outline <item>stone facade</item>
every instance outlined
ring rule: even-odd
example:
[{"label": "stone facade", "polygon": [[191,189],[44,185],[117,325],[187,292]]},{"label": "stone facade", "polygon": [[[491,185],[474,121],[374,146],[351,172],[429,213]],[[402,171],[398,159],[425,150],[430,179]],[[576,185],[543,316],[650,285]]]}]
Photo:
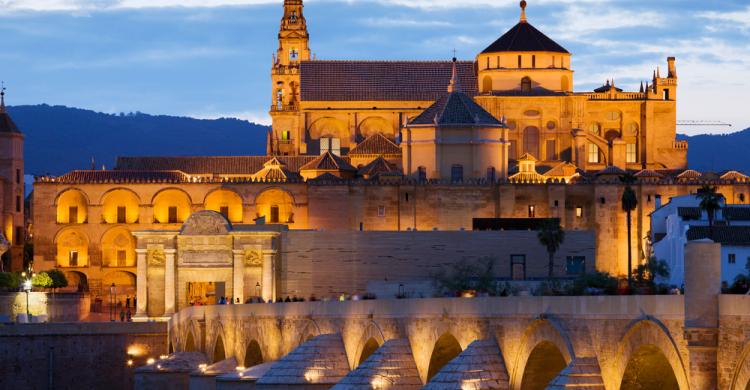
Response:
[{"label": "stone facade", "polygon": [[[23,247],[26,237],[24,210],[24,136],[15,124],[6,110],[5,103],[5,88],[0,89],[0,253],[5,271],[12,270],[21,270],[23,266]],[[10,247],[7,253],[2,249],[4,242],[10,243]]]}]

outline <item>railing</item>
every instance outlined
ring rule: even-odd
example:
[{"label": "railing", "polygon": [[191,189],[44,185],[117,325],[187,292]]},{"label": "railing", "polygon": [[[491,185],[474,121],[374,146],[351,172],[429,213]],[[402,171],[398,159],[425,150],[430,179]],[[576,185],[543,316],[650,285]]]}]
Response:
[{"label": "railing", "polygon": [[682,140],[677,140],[679,141],[674,141],[673,146],[674,149],[681,150],[687,150],[688,148],[688,141]]},{"label": "railing", "polygon": [[289,65],[287,66],[283,65],[279,65],[275,66],[272,70],[273,75],[291,75],[298,74],[299,72],[299,65],[294,64],[296,65]]},{"label": "railing", "polygon": [[644,100],[647,98],[647,94],[638,92],[618,92],[614,94],[611,94],[607,92],[603,92],[601,93],[585,93],[584,95],[588,97],[591,100]]},{"label": "railing", "polygon": [[657,80],[657,85],[660,86],[672,86],[677,85],[677,81],[676,79],[668,78],[660,78],[658,79]]},{"label": "railing", "polygon": [[274,112],[288,112],[299,111],[299,104],[295,103],[285,105],[279,104],[275,104],[271,106],[271,111]]}]

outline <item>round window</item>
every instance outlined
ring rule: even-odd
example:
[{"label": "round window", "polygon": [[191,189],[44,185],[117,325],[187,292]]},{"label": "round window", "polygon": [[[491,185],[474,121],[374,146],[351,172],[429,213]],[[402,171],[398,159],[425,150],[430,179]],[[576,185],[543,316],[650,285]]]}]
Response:
[{"label": "round window", "polygon": [[537,110],[528,110],[524,112],[525,117],[526,116],[533,117],[541,115],[539,114],[541,113]]},{"label": "round window", "polygon": [[516,122],[513,120],[509,120],[507,123],[508,128],[512,130],[515,130],[517,126]]},{"label": "round window", "polygon": [[557,127],[555,121],[550,121],[547,123],[547,127],[549,130],[553,130]]}]

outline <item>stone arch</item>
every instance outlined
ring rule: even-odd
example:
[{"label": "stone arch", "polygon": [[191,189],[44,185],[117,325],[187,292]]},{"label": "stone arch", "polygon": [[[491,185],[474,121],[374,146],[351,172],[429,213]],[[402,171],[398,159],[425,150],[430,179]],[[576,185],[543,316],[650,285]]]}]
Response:
[{"label": "stone arch", "polygon": [[[70,223],[74,223],[78,224],[88,222],[88,207],[90,203],[88,196],[85,192],[77,188],[68,188],[58,193],[55,199],[54,204],[56,208],[56,217],[57,223],[63,224]],[[75,210],[76,215],[70,215]]]},{"label": "stone arch", "polygon": [[89,261],[89,238],[84,232],[74,227],[69,227],[59,231],[54,240],[56,251],[56,265],[59,267],[80,267],[87,266]]},{"label": "stone arch", "polygon": [[679,351],[677,344],[669,332],[668,328],[658,320],[650,317],[637,319],[629,324],[619,342],[616,355],[622,358],[615,362],[613,369],[615,381],[619,385],[622,381],[627,365],[642,346],[651,345],[657,348],[665,357],[669,363],[676,378],[680,390],[687,390],[690,388],[684,361]]},{"label": "stone arch", "polygon": [[667,359],[657,346],[650,344],[643,344],[636,349],[627,364],[620,386],[620,390],[658,389],[663,390],[680,390],[674,373]]},{"label": "stone arch", "polygon": [[223,337],[221,333],[219,333],[216,338],[213,346],[212,359],[211,358],[212,364],[226,359],[226,351]]},{"label": "stone arch", "polygon": [[262,350],[257,340],[253,339],[246,345],[245,352],[243,362],[243,367],[250,367],[261,364],[264,362]]},{"label": "stone arch", "polygon": [[570,363],[575,356],[573,345],[564,329],[555,321],[550,319],[539,319],[534,321],[528,326],[524,332],[520,343],[520,347],[515,357],[510,379],[511,389],[520,390],[528,361],[535,349],[541,344],[546,347],[553,345],[562,356],[566,365]]},{"label": "stone arch", "polygon": [[102,253],[102,265],[112,267],[132,267],[136,266],[136,258],[135,254],[136,240],[128,229],[122,226],[116,226],[106,231],[102,236],[100,240],[100,245]]},{"label": "stone arch", "polygon": [[541,158],[540,153],[540,132],[538,127],[534,126],[527,126],[523,131],[523,153],[528,153],[532,155],[536,158]]},{"label": "stone arch", "polygon": [[[257,217],[265,217],[267,223],[294,223],[294,214],[295,200],[292,194],[285,190],[279,187],[271,187],[263,190],[255,197],[255,208]],[[278,220],[275,220],[278,215]]]},{"label": "stone arch", "polygon": [[[137,193],[129,189],[121,187],[117,187],[105,192],[100,199],[102,218],[104,222],[109,224],[122,223],[137,223],[139,219],[141,200]],[[124,218],[124,222],[121,218],[119,209],[123,206],[125,211]]]},{"label": "stone arch", "polygon": [[750,385],[750,342],[743,349],[739,356],[738,363],[733,373],[729,390],[746,390]]},{"label": "stone arch", "polygon": [[385,135],[387,138],[391,138],[394,133],[393,123],[380,116],[372,116],[364,119],[358,126],[358,132],[362,139],[369,137],[378,133]]},{"label": "stone arch", "polygon": [[493,81],[491,77],[487,75],[486,77],[485,75],[482,81],[482,92],[484,93],[488,93],[492,92],[493,85]]},{"label": "stone arch", "polygon": [[299,335],[299,340],[297,345],[300,345],[312,338],[320,335],[321,331],[319,325],[315,321],[311,319],[307,319],[304,326],[299,329],[302,329]]},{"label": "stone arch", "polygon": [[352,365],[352,369],[354,369],[367,359],[374,351],[373,346],[375,350],[385,342],[385,338],[381,329],[373,320],[367,326],[358,343]]},{"label": "stone arch", "polygon": [[243,199],[242,195],[233,189],[225,187],[221,187],[212,190],[206,194],[203,204],[205,209],[221,213],[226,212],[225,216],[231,223],[241,223],[243,220]]},{"label": "stone arch", "polygon": [[102,288],[106,290],[108,288],[114,283],[116,287],[118,296],[125,298],[118,300],[125,301],[127,297],[131,298],[130,304],[134,306],[133,298],[136,296],[136,275],[131,272],[119,270],[106,273],[102,280]]},{"label": "stone arch", "polygon": [[314,121],[309,128],[310,138],[316,140],[325,137],[344,139],[348,139],[348,126],[344,121],[331,117],[323,117]]},{"label": "stone arch", "polygon": [[[151,203],[153,210],[154,223],[184,223],[191,214],[192,200],[189,194],[180,188],[170,187],[159,190],[152,198]],[[176,215],[170,215],[170,207],[176,207]]]},{"label": "stone arch", "polygon": [[75,291],[84,292],[89,290],[87,276],[82,272],[70,270],[66,270],[64,273],[68,282],[68,286],[64,289],[70,291]]},{"label": "stone arch", "polygon": [[462,348],[456,337],[449,333],[444,333],[438,338],[433,347],[430,357],[427,374],[427,382],[444,367],[443,366],[456,357],[462,352]]},{"label": "stone arch", "polygon": [[184,345],[182,350],[185,352],[195,352],[197,351],[197,347],[195,339],[193,330],[189,327],[188,326],[187,333],[187,334]]}]

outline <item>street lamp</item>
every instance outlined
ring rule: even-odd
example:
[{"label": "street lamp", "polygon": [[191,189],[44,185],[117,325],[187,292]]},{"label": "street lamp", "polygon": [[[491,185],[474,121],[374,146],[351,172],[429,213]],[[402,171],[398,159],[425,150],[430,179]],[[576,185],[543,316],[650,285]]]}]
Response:
[{"label": "street lamp", "polygon": [[114,323],[116,315],[115,311],[116,291],[116,288],[115,283],[112,283],[109,289],[110,295],[110,321]]},{"label": "street lamp", "polygon": [[255,292],[256,297],[260,297],[261,293],[261,286],[259,282],[256,282],[256,294]]},{"label": "street lamp", "polygon": [[31,322],[31,318],[29,304],[29,294],[32,288],[32,281],[30,277],[27,277],[27,275],[25,272],[21,275],[26,278],[23,283],[23,290],[25,291],[26,295],[26,306],[27,322],[29,323]]}]

